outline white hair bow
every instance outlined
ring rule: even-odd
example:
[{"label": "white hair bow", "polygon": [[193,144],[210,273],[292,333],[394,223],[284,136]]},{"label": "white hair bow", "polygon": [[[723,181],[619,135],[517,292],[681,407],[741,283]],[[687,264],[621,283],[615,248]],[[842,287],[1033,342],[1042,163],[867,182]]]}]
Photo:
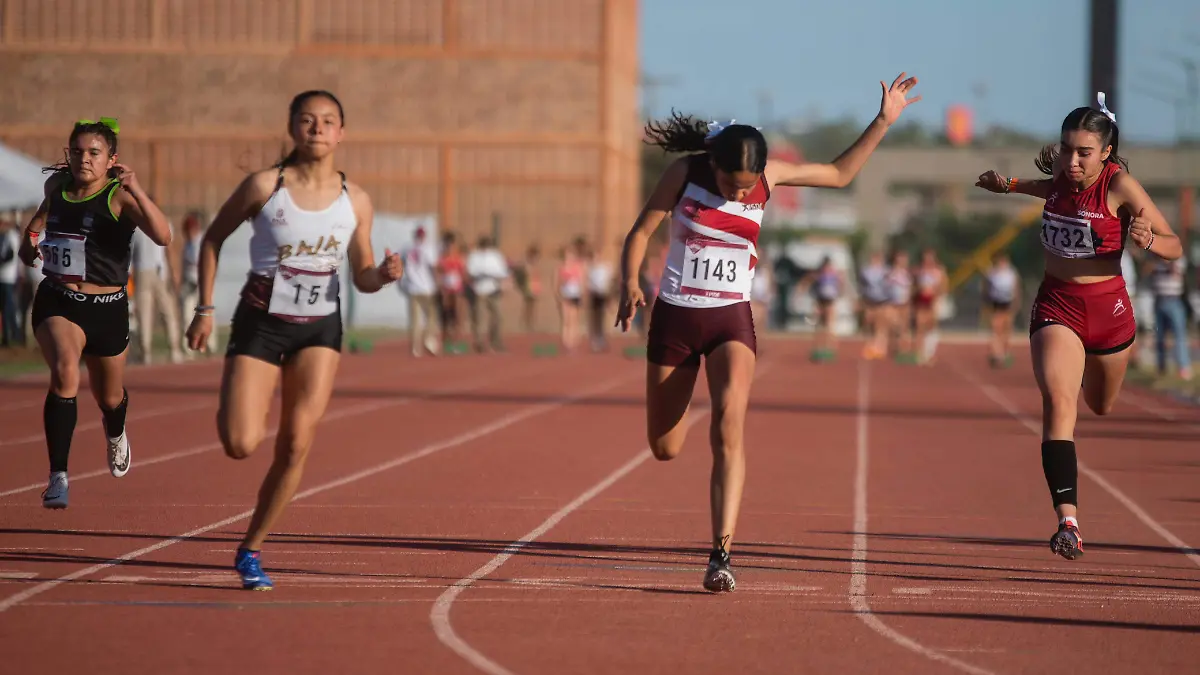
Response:
[{"label": "white hair bow", "polygon": [[[736,123],[736,119],[731,119],[725,124],[715,120],[708,122],[708,130],[705,137],[705,140],[711,140],[721,133],[726,128]],[[754,128],[761,131],[761,127],[756,127]]]},{"label": "white hair bow", "polygon": [[1106,97],[1104,92],[1097,92],[1097,100],[1100,107],[1100,111],[1106,115],[1115,124],[1116,122],[1116,116],[1106,107],[1105,103]]}]

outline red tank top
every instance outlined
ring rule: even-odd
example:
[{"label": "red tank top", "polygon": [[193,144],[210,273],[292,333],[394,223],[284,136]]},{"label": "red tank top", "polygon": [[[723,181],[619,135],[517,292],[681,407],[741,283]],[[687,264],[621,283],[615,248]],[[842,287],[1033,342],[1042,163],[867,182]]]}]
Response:
[{"label": "red tank top", "polygon": [[1118,258],[1122,255],[1128,230],[1127,223],[1109,211],[1107,199],[1112,177],[1122,169],[1115,163],[1107,162],[1095,183],[1083,190],[1077,191],[1061,176],[1054,179],[1044,206],[1041,236],[1043,247],[1052,254],[1065,258]]}]

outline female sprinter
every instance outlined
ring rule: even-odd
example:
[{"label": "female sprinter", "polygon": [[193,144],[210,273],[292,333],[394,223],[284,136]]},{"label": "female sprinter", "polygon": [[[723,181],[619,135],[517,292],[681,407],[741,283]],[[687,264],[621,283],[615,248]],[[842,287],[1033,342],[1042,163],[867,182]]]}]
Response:
[{"label": "female sprinter", "polygon": [[169,246],[173,235],[167,218],[142,189],[131,169],[117,162],[117,120],[103,117],[99,122],[86,120],[76,123],[70,135],[66,162],[49,168],[53,173],[45,183],[45,198],[26,228],[18,256],[31,268],[40,257],[45,280],[38,286],[32,309],[32,327],[52,377],[45,401],[43,418],[50,463],[49,485],[42,495],[44,507],[59,509],[68,507],[68,459],[77,417],[76,399],[80,380],[79,363],[82,358],[87,367],[91,391],[103,414],[110,474],[119,478],[130,469],[131,451],[125,428],[128,399],[123,382],[129,336],[129,307],[126,289],[131,261],[131,242],[135,227],[142,229],[158,246]]},{"label": "female sprinter", "polygon": [[371,229],[374,212],[368,195],[334,168],[334,153],[343,136],[344,115],[340,102],[328,91],[306,91],[293,98],[289,110],[289,131],[296,148],[275,167],[255,173],[245,179],[225,203],[204,236],[199,266],[200,302],[188,331],[189,345],[194,351],[204,345],[213,328],[213,288],[221,244],[245,220],[253,219],[250,246],[251,268],[233,317],[220,394],[218,431],[227,456],[238,460],[248,457],[262,441],[276,383],[281,382],[282,407],[273,462],[262,484],[250,526],[235,556],[235,568],[247,590],[269,590],[274,585],[260,567],[259,548],[300,482],[307,453],[331,395],[343,337],[339,295],[339,265],[348,253],[354,286],[363,293],[374,293],[401,276],[402,257],[389,251],[382,265],[372,265]]},{"label": "female sprinter", "polygon": [[1044,278],[1033,304],[1030,321],[1032,366],[1043,399],[1042,466],[1060,526],[1049,542],[1052,551],[1072,561],[1084,553],[1077,517],[1078,495],[1076,451],[1074,433],[1080,389],[1087,406],[1099,416],[1110,413],[1122,384],[1137,328],[1122,272],[1121,259],[1127,235],[1136,245],[1168,261],[1182,256],[1182,245],[1142,186],[1129,174],[1127,163],[1119,155],[1119,134],[1114,115],[1106,109],[1102,92],[1099,96],[1100,111],[1085,106],[1073,110],[1062,122],[1059,148],[1047,146],[1034,164],[1051,178],[1030,180],[1003,177],[993,170],[982,174],[975,185],[993,192],[1028,194],[1045,200],[1041,233],[1045,265]]},{"label": "female sprinter", "polygon": [[817,310],[817,324],[811,361],[818,362],[833,359],[836,351],[836,338],[834,330],[836,301],[841,297],[845,288],[845,279],[843,274],[834,267],[831,257],[826,256],[814,274],[803,282],[813,296]]},{"label": "female sprinter", "polygon": [[859,291],[862,322],[866,339],[862,354],[864,359],[873,360],[885,357],[888,350],[888,327],[886,313],[887,290],[886,279],[888,271],[882,252],[877,250],[871,253],[867,263],[859,272]]},{"label": "female sprinter", "polygon": [[711,441],[714,459],[711,477],[712,550],[703,584],[709,591],[731,591],[736,587],[729,554],[744,485],[743,427],[756,360],[756,339],[749,301],[763,209],[772,190],[778,186],[844,187],[851,181],[906,106],[921,99],[906,97],[917,81],[902,74],[889,86],[880,81],[883,92],[879,113],[861,137],[831,164],[790,164],[767,159],[767,141],[756,128],[745,125],[707,125],[676,115],[664,125],[651,124],[647,130],[654,143],[667,151],[692,153],[670,164],[625,239],[622,264],[622,295],[616,322],[626,332],[633,316],[644,301],[637,274],[651,236],[667,213],[671,213],[671,235],[658,298],[652,312],[647,345],[647,420],[649,444],[656,458],[665,461],[679,455],[685,439],[686,417],[703,356],[712,400]]},{"label": "female sprinter", "polygon": [[915,287],[912,312],[913,320],[913,347],[918,365],[930,365],[936,352],[938,319],[938,306],[947,289],[948,277],[944,267],[939,262],[936,251],[932,249],[925,249],[913,276]]},{"label": "female sprinter", "polygon": [[984,305],[990,315],[990,327],[992,336],[989,362],[993,368],[1008,367],[1012,360],[1010,347],[1014,306],[1020,302],[1020,278],[1005,254],[999,254],[993,259],[993,263],[984,278]]}]

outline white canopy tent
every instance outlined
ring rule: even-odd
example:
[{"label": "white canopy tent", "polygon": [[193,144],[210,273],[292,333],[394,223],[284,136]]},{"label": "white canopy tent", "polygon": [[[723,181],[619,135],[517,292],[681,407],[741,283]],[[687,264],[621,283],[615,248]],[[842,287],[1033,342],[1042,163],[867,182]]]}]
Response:
[{"label": "white canopy tent", "polygon": [[46,177],[42,172],[43,165],[32,158],[0,143],[0,211],[10,211],[36,208],[43,200],[43,187]]}]

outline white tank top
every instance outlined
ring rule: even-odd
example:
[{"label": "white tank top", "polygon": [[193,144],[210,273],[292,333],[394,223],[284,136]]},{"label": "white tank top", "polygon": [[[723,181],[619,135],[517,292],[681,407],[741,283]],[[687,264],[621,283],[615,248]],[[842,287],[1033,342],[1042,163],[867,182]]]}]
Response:
[{"label": "white tank top", "polygon": [[249,244],[252,277],[272,278],[269,301],[267,309],[272,314],[291,321],[302,322],[315,320],[338,311],[340,284],[338,272],[357,224],[357,219],[343,178],[343,188],[334,203],[319,211],[304,211],[294,203],[286,186],[282,185],[282,172],[276,190],[252,220],[252,234]]},{"label": "white tank top", "polygon": [[868,265],[862,269],[860,276],[863,297],[872,302],[885,302],[887,297],[886,277],[888,273],[887,268],[882,265]]},{"label": "white tank top", "polygon": [[769,192],[763,177],[740,203],[729,201],[719,194],[707,154],[698,154],[691,157],[684,189],[671,215],[671,238],[657,297],[673,305],[702,308],[726,306],[750,300],[757,257],[756,245]]},{"label": "white tank top", "polygon": [[889,302],[896,305],[906,304],[911,300],[912,288],[912,277],[910,273],[907,269],[893,267],[888,272],[886,276]]},{"label": "white tank top", "polygon": [[993,302],[1013,302],[1018,277],[1014,268],[1009,267],[1004,269],[992,269],[987,276],[987,287],[989,300]]}]

